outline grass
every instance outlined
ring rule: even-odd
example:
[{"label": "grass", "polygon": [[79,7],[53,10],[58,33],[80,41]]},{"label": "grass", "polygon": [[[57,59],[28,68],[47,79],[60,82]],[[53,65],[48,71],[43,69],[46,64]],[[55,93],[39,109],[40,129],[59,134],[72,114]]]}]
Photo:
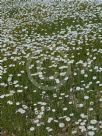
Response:
[{"label": "grass", "polygon": [[[47,4],[42,2],[28,3],[25,4],[16,2],[11,4],[7,1],[4,5],[2,1],[2,25],[1,29],[2,34],[0,43],[0,87],[1,119],[0,123],[2,135],[13,136],[71,136],[75,135],[80,136],[101,136],[102,134],[101,127],[102,129],[102,96],[101,98],[102,90],[102,75],[101,77],[102,67],[101,57],[102,49],[101,50],[102,42],[102,17],[101,15],[102,5],[96,5],[93,3],[81,2],[83,3],[67,2],[54,2]],[[29,78],[27,70],[31,72],[33,79]],[[66,81],[65,78],[66,70],[68,70],[68,78]],[[54,89],[57,85],[62,87]],[[55,79],[48,80],[51,76]],[[53,90],[48,88],[53,85]],[[66,83],[61,84],[64,79]],[[56,73],[59,77],[54,77]],[[61,69],[62,65],[66,67]],[[38,82],[37,86],[34,81]],[[28,62],[29,66],[26,66]],[[62,73],[62,76],[58,75]]]}]

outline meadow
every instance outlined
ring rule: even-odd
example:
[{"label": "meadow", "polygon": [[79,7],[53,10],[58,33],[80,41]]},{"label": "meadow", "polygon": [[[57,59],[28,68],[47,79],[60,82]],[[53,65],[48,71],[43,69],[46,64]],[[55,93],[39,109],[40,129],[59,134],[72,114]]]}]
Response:
[{"label": "meadow", "polygon": [[1,26],[0,51],[0,122],[1,136],[102,136],[102,4],[95,4],[94,2],[82,1],[63,1],[65,2],[57,1],[43,3],[43,1],[37,2],[28,0],[24,1],[12,1],[8,0],[4,1],[2,0],[1,5],[2,16],[0,20]]}]

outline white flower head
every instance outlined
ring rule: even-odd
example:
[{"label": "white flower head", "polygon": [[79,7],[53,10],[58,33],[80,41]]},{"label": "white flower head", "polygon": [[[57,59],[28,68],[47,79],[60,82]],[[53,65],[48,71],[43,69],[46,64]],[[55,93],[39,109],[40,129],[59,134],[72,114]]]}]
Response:
[{"label": "white flower head", "polygon": [[22,114],[24,114],[26,111],[24,109],[20,108],[16,111]]},{"label": "white flower head", "polygon": [[7,100],[7,104],[12,105],[13,105],[13,102],[9,100],[8,102]]},{"label": "white flower head", "polygon": [[48,123],[51,123],[53,119],[54,118],[50,117],[48,119]]},{"label": "white flower head", "polygon": [[69,122],[71,120],[70,117],[66,117],[65,120]]},{"label": "white flower head", "polygon": [[65,124],[63,123],[59,123],[59,127],[61,128],[65,127]]},{"label": "white flower head", "polygon": [[97,122],[98,121],[94,119],[89,122],[92,124],[96,124]]},{"label": "white flower head", "polygon": [[32,127],[31,126],[30,131],[34,131],[35,129],[36,128]]},{"label": "white flower head", "polygon": [[87,100],[89,99],[89,96],[84,96],[84,99]]},{"label": "white flower head", "polygon": [[93,131],[89,131],[88,134],[88,136],[94,136],[95,134],[95,132]]}]

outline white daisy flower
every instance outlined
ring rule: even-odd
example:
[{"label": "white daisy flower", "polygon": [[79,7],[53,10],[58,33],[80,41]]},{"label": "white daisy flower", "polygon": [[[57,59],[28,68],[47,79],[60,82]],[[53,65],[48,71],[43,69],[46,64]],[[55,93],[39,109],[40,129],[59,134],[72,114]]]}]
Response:
[{"label": "white daisy flower", "polygon": [[61,128],[65,127],[65,124],[63,123],[59,123],[59,127]]},{"label": "white daisy flower", "polygon": [[35,129],[36,128],[32,127],[31,126],[30,131],[34,131]]}]

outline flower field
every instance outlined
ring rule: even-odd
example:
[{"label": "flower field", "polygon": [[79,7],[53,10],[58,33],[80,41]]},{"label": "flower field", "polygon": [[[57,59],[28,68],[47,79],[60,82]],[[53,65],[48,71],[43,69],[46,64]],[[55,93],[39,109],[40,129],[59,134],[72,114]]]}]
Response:
[{"label": "flower field", "polygon": [[102,136],[102,3],[98,4],[91,1],[80,1],[76,0],[68,1],[35,1],[31,0],[13,1],[8,0],[4,1],[2,0],[1,4],[2,16],[0,20],[1,27],[0,50],[0,130],[1,136]]}]

